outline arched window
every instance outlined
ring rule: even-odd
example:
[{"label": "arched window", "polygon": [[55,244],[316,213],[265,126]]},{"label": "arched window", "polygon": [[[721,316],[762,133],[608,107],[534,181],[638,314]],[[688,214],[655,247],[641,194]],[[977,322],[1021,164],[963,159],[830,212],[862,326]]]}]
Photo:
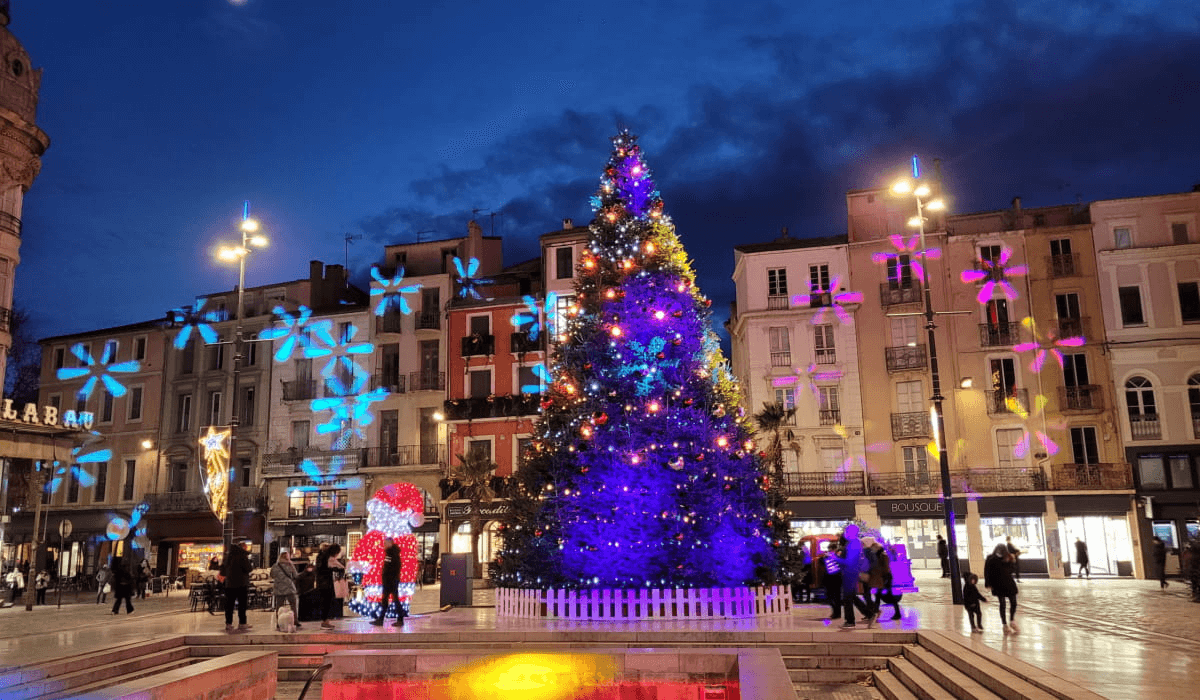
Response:
[{"label": "arched window", "polygon": [[1161,436],[1161,432],[1152,383],[1146,377],[1134,376],[1125,382],[1125,393],[1132,438],[1136,440],[1157,439]]}]

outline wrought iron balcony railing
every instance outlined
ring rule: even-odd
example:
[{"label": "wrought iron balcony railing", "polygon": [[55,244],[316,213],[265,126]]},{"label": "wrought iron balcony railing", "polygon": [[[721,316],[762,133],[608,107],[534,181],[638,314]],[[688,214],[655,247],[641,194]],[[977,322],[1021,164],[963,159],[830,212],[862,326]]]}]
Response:
[{"label": "wrought iron balcony railing", "polygon": [[920,302],[922,298],[922,287],[915,281],[907,285],[899,285],[889,282],[881,283],[880,289],[881,305],[886,306]]},{"label": "wrought iron balcony railing", "polygon": [[402,333],[402,323],[404,315],[400,313],[388,312],[382,316],[376,317],[376,329],[378,333]]},{"label": "wrought iron balcony railing", "polygon": [[372,376],[371,381],[371,389],[383,388],[388,392],[394,394],[401,394],[406,393],[406,375],[399,373],[380,373]]},{"label": "wrought iron balcony railing", "polygon": [[433,312],[423,312],[416,315],[416,328],[419,330],[440,330],[441,313]]},{"label": "wrought iron balcony railing", "polygon": [[1075,318],[1061,318],[1057,320],[1057,337],[1062,338],[1081,337],[1090,338],[1090,325],[1088,317],[1077,317]]},{"label": "wrought iron balcony railing", "polygon": [[494,355],[494,335],[472,335],[461,339],[461,353],[463,357],[483,355]]},{"label": "wrought iron balcony railing", "polygon": [[[211,511],[209,500],[202,492],[186,492],[148,493],[145,498],[151,513],[193,513]],[[266,513],[268,497],[266,489],[250,487],[237,487],[234,492],[230,506],[233,511],[252,510]]]},{"label": "wrought iron balcony railing", "polygon": [[310,400],[316,398],[317,389],[316,391],[317,382],[314,380],[298,380],[294,381],[282,381],[283,395],[283,401],[289,401]]},{"label": "wrought iron balcony railing", "polygon": [[444,409],[447,420],[467,420],[534,415],[540,411],[541,394],[521,394],[486,397],[476,397],[445,400]]},{"label": "wrought iron balcony railing", "polygon": [[786,295],[769,295],[767,301],[767,310],[785,310],[790,308],[790,298]]},{"label": "wrought iron balcony railing", "polygon": [[0,230],[8,232],[20,237],[22,230],[22,222],[20,218],[6,212],[0,212]]},{"label": "wrought iron balcony railing", "polygon": [[1019,323],[986,323],[979,325],[980,346],[987,347],[1013,346],[1019,343]]},{"label": "wrought iron balcony railing", "polygon": [[510,352],[517,353],[534,352],[543,350],[542,342],[545,338],[545,334],[539,334],[538,340],[530,340],[528,332],[515,332],[510,335]]},{"label": "wrought iron balcony railing", "polygon": [[986,392],[988,414],[1009,414],[1029,412],[1028,389],[995,389]]},{"label": "wrought iron balcony railing", "polygon": [[836,425],[840,423],[840,409],[821,409],[818,411],[819,415],[819,424],[825,426]]},{"label": "wrought iron balcony railing", "polygon": [[1059,386],[1060,410],[1067,411],[1098,411],[1104,409],[1103,393],[1101,387],[1097,385],[1082,385],[1078,386]]},{"label": "wrought iron balcony railing", "polygon": [[787,472],[783,474],[782,486],[787,496],[850,496],[867,495],[864,474],[858,471],[850,472],[807,472],[795,473]]},{"label": "wrought iron balcony railing", "polygon": [[770,361],[772,367],[791,367],[791,353],[786,351],[784,352],[774,352],[770,353]]},{"label": "wrought iron balcony railing", "polygon": [[868,483],[869,493],[873,495],[897,495],[936,494],[941,492],[941,482],[939,474],[926,472],[872,474],[868,475]]},{"label": "wrought iron balcony railing", "polygon": [[1127,464],[1101,463],[1093,464],[1065,464],[1052,466],[1054,487],[1058,490],[1109,489],[1117,490],[1133,488],[1132,472]]},{"label": "wrought iron balcony railing", "polygon": [[1055,278],[1070,277],[1079,274],[1079,259],[1077,253],[1070,253],[1047,256],[1046,261],[1050,277]]},{"label": "wrought iron balcony railing", "polygon": [[419,391],[432,390],[443,391],[445,388],[445,373],[440,371],[436,372],[432,371],[419,371],[409,373],[408,391]]},{"label": "wrought iron balcony railing", "polygon": [[927,437],[931,435],[930,414],[925,412],[906,412],[902,413],[891,413],[891,419],[892,435],[894,440],[921,437]]},{"label": "wrought iron balcony railing", "polygon": [[836,350],[833,348],[815,349],[816,364],[832,364],[836,363]]},{"label": "wrought iron balcony railing", "polygon": [[437,465],[446,465],[447,457],[447,450],[445,445],[439,444],[429,444],[425,445],[399,445],[363,448],[365,465],[370,467],[397,466]]},{"label": "wrought iron balcony railing", "polygon": [[925,370],[928,366],[925,344],[921,345],[889,347],[885,348],[885,357],[888,372],[911,371],[918,371]]}]

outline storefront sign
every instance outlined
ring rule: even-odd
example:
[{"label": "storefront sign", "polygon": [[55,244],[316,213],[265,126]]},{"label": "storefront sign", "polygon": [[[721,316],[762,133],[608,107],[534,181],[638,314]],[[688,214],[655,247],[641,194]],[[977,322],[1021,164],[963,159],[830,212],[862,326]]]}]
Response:
[{"label": "storefront sign", "polygon": [[[924,499],[882,500],[877,501],[877,508],[879,516],[886,519],[911,518],[930,518],[943,517],[945,513],[942,499]],[[966,511],[966,499],[955,499],[954,504],[955,513],[965,517]]]},{"label": "storefront sign", "polygon": [[60,421],[59,408],[52,406],[39,406],[33,403],[26,403],[20,412],[14,407],[12,399],[4,399],[0,411],[0,418],[9,421],[18,421],[32,425],[59,426],[70,429],[79,430],[90,430],[94,423],[94,412],[69,410],[62,413]]},{"label": "storefront sign", "polygon": [[[509,514],[512,509],[510,504],[506,502],[483,504],[480,509],[480,515],[483,517],[494,517]],[[446,506],[446,515],[450,518],[465,518],[472,516],[472,505],[469,503],[451,503]]]}]

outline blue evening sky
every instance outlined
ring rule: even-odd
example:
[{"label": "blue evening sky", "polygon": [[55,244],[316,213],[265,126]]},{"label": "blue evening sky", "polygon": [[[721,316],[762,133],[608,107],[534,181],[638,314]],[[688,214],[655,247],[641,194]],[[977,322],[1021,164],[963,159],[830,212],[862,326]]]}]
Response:
[{"label": "blue evening sky", "polygon": [[38,122],[53,141],[27,200],[15,305],[33,313],[38,337],[153,319],[201,294],[233,288],[237,272],[213,260],[219,241],[232,240],[245,198],[274,243],[249,265],[248,286],[307,276],[308,259],[343,262],[345,233],[365,235],[351,246],[350,267],[360,283],[386,244],[413,241],[417,231],[436,230],[436,238],[463,235],[474,208],[485,231],[503,235],[509,264],[535,256],[538,237],[569,217],[583,223],[618,124],[639,133],[650,165],[720,323],[732,297],[732,243],[772,240],[785,225],[795,237],[845,233],[844,191],[883,184],[915,154],[940,158],[956,212],[1003,208],[1018,194],[1030,206],[1189,190],[1200,178],[1200,16],[1194,0],[1108,1],[737,2],[665,1],[383,2],[372,0],[13,0],[11,29],[44,71]]}]

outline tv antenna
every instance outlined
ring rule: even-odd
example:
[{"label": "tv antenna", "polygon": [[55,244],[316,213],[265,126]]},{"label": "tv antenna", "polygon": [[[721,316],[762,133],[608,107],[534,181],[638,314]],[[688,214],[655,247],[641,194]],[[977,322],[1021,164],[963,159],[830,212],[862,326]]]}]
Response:
[{"label": "tv antenna", "polygon": [[362,234],[356,234],[344,233],[345,251],[345,267],[347,279],[347,283],[348,285],[349,271],[349,247],[352,242],[363,238]]}]

